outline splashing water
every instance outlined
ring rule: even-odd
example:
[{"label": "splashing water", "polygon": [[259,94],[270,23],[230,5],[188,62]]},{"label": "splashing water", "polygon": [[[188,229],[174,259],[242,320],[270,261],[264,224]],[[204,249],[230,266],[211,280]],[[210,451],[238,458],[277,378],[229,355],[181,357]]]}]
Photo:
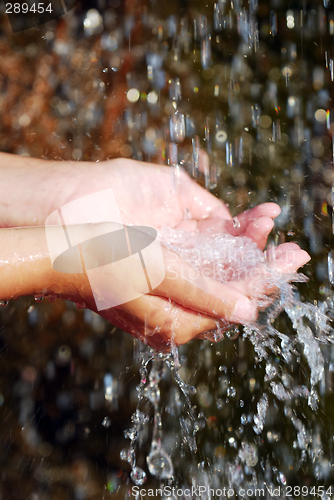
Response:
[{"label": "splashing water", "polygon": [[[149,457],[150,447],[143,449],[150,422],[149,411],[158,397],[162,424],[161,447],[171,457],[175,476],[178,470],[185,470],[181,483],[257,487],[289,484],[289,475],[296,484],[333,483],[332,403],[328,401],[333,387],[334,349],[323,346],[332,339],[326,317],[333,314],[332,292],[327,287],[334,282],[333,250],[328,252],[328,231],[334,233],[334,190],[333,185],[334,141],[332,117],[334,66],[332,43],[334,24],[332,7],[329,1],[298,6],[275,2],[260,4],[257,15],[257,1],[207,2],[161,2],[150,0],[139,15],[130,12],[124,26],[109,24],[114,8],[100,15],[71,16],[68,27],[73,37],[48,42],[46,53],[51,61],[61,55],[62,67],[73,68],[75,47],[82,51],[80,74],[84,75],[79,93],[77,78],[68,77],[66,86],[54,85],[59,77],[55,72],[50,81],[58,90],[50,101],[52,122],[55,116],[65,115],[55,122],[56,131],[49,140],[32,141],[40,121],[30,129],[26,126],[26,111],[19,101],[12,111],[13,133],[7,133],[8,119],[3,120],[4,149],[42,157],[48,149],[51,157],[59,157],[61,150],[66,151],[64,158],[90,158],[98,161],[110,155],[104,144],[117,144],[111,156],[118,154],[119,141],[110,141],[110,123],[101,133],[99,128],[107,96],[116,102],[114,80],[125,72],[129,78],[129,104],[124,117],[127,130],[121,140],[126,143],[126,156],[149,161],[168,159],[176,184],[181,163],[195,179],[203,180],[199,159],[201,147],[211,156],[204,180],[207,189],[219,189],[219,195],[235,207],[278,198],[282,213],[277,222],[278,228],[289,236],[304,223],[304,242],[314,252],[320,289],[311,280],[308,297],[319,290],[324,300],[316,305],[304,304],[288,283],[281,283],[272,305],[266,305],[273,297],[259,297],[264,302],[258,323],[224,333],[212,332],[211,340],[223,340],[209,347],[209,341],[197,342],[194,356],[189,345],[186,351],[189,360],[171,374],[179,377],[167,400],[163,388],[166,373],[141,397],[142,411],[130,424],[135,428],[127,435],[135,441],[137,452]],[[85,47],[76,45],[82,19],[86,37],[105,28],[101,42],[102,56],[95,59]],[[197,391],[188,395],[194,415],[204,414],[193,421],[187,413],[188,404],[180,386],[182,378],[196,387]],[[131,476],[141,485],[148,477],[145,461],[139,458]],[[43,43],[32,44],[28,36],[26,53],[29,67],[33,67],[31,53],[43,51]],[[1,67],[5,81],[4,98],[11,95],[11,65]],[[144,39],[150,43],[136,46],[135,18],[145,31]],[[114,404],[115,387],[105,386],[106,402]],[[136,64],[133,72],[125,63],[131,45]],[[169,416],[180,426],[171,437],[168,422]],[[4,317],[8,318],[12,310],[4,300],[0,305]],[[77,99],[78,95],[85,96],[92,83],[95,89],[90,99]],[[144,380],[147,386],[154,361],[151,357]],[[132,451],[124,454],[131,467],[136,457]],[[325,439],[318,434],[321,424],[326,430]],[[194,465],[187,462],[187,453],[194,457]],[[43,74],[53,71],[46,63]],[[318,404],[317,423],[312,417]],[[85,493],[78,489],[76,496],[82,497]],[[20,37],[19,52],[24,58]],[[23,140],[28,129],[30,140]]]},{"label": "splashing water", "polygon": [[[260,304],[261,312],[257,322],[243,327],[242,339],[249,339],[257,356],[256,365],[265,367],[262,386],[267,382],[267,389],[256,402],[256,411],[241,414],[241,425],[235,435],[230,435],[227,440],[228,446],[236,450],[234,462],[226,462],[224,458],[226,451],[224,447],[217,448],[210,469],[205,468],[205,461],[194,469],[189,465],[189,473],[192,478],[192,484],[213,484],[219,481],[233,488],[247,487],[253,490],[265,483],[270,487],[286,484],[286,475],[268,461],[266,467],[259,466],[261,442],[265,433],[267,418],[276,409],[279,402],[283,402],[284,415],[292,424],[295,434],[295,449],[299,450],[299,466],[309,458],[321,469],[321,439],[317,433],[318,445],[314,445],[314,432],[308,426],[295,401],[306,401],[314,412],[318,406],[317,384],[322,380],[325,362],[319,344],[334,342],[333,331],[329,325],[326,313],[333,305],[331,301],[324,302],[318,307],[299,300],[290,282],[303,282],[307,279],[301,274],[291,275],[283,274],[270,267],[270,261],[250,239],[221,234],[193,233],[165,228],[160,231],[160,241],[182,257],[196,270],[220,282],[247,279],[255,269],[262,278],[261,286],[254,293],[254,300]],[[179,415],[179,432],[182,455],[187,450],[194,460],[202,455],[196,442],[204,428],[214,425],[214,421],[201,414],[196,415],[196,407],[191,400],[196,395],[204,406],[210,406],[209,394],[184,382],[180,374],[182,370],[178,349],[174,347],[169,354],[158,354],[151,350],[143,355],[140,369],[141,381],[138,390],[138,407],[132,418],[134,425],[126,434],[131,441],[130,449],[123,456],[132,466],[131,479],[138,485],[143,483],[143,470],[139,475],[135,457],[138,450],[143,426],[148,424],[149,418],[138,409],[146,399],[154,407],[153,428],[150,451],[146,459],[149,473],[158,479],[178,482],[175,478],[175,468],[178,462],[165,445],[168,434],[164,437],[162,413],[162,394],[160,386],[168,367],[185,401],[186,415]],[[293,364],[300,362],[305,359],[309,368],[309,377],[306,385],[298,385],[286,369]],[[281,333],[273,324],[283,311],[290,318],[293,333]],[[226,398],[225,403],[231,405],[238,395],[229,378],[223,376],[222,381]],[[218,341],[224,337],[224,332],[219,330],[206,334],[211,341]],[[267,431],[267,443],[278,441],[280,437],[272,431]],[[273,355],[284,363],[285,367],[271,361]],[[227,368],[223,366],[220,371],[227,374]],[[246,404],[240,400],[240,408]],[[223,400],[218,407],[224,408]],[[151,362],[151,371],[147,368]]]}]

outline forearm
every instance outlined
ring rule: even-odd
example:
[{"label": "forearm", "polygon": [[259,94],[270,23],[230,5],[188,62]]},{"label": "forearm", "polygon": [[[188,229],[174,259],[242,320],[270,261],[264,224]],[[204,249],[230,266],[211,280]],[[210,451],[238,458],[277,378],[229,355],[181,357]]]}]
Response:
[{"label": "forearm", "polygon": [[47,250],[45,236],[45,231],[41,228],[29,228],[25,229],[0,229],[0,299],[3,300],[23,295],[36,294],[46,292],[47,282],[48,266],[51,265],[50,258],[47,262]]},{"label": "forearm", "polygon": [[72,162],[58,162],[8,154],[0,152],[0,227],[32,226],[43,225],[47,216],[55,209],[59,207],[54,205],[59,202],[59,206],[66,201],[75,190],[77,185],[76,178],[77,171]]},{"label": "forearm", "polygon": [[56,294],[66,298],[72,296],[74,291],[82,289],[87,285],[85,274],[67,274],[57,272],[53,269],[46,241],[45,230],[42,226],[34,228],[30,228],[0,229],[0,300],[7,300],[16,297],[27,295]]},{"label": "forearm", "polygon": [[[115,176],[110,173],[115,171],[114,166],[118,164],[118,160],[107,161],[99,163],[44,160],[7,154],[0,152],[0,227],[43,226],[47,218],[51,213],[67,203],[81,197],[115,187]],[[123,169],[116,168],[118,172],[115,192],[121,201],[123,195],[119,187],[126,183],[123,178]]]}]

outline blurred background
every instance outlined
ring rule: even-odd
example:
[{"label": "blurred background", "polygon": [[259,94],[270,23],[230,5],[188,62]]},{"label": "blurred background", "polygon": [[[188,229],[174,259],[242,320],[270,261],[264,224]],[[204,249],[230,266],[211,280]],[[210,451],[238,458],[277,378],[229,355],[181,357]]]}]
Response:
[{"label": "blurred background", "polygon": [[[334,8],[329,0],[296,1],[188,0],[102,0],[79,2],[68,14],[41,26],[13,34],[2,2],[0,6],[0,151],[49,159],[79,161],[124,157],[164,164],[179,164],[202,185],[229,204],[233,215],[265,201],[276,201],[283,210],[270,237],[272,245],[293,240],[313,256],[303,271],[310,280],[298,286],[298,297],[313,304],[331,299],[334,276],[332,247],[333,155]],[[4,500],[86,500],[131,498],[130,466],[118,456],[130,443],[124,436],[137,405],[140,355],[146,348],[96,315],[65,301],[27,297],[5,304],[0,313],[0,499]],[[311,411],[305,398],[295,397],[291,389],[297,384],[309,385],[309,369],[301,351],[290,364],[269,352],[267,362],[259,362],[252,345],[238,326],[222,342],[194,341],[179,350],[185,356],[181,376],[198,389],[191,401],[200,423],[196,432],[198,451],[191,449],[185,423],[189,407],[167,367],[161,383],[161,396],[164,444],[174,463],[174,485],[209,482],[221,486],[251,485],[334,486],[333,393],[334,350],[331,345],[321,345],[326,368],[319,389],[319,410]],[[152,421],[142,430],[136,463],[147,471],[145,460],[151,443]],[[272,364],[287,388],[286,398],[278,399],[271,389],[267,365]],[[252,429],[262,394],[267,393],[269,405],[262,433]],[[196,156],[200,147],[208,153],[210,164],[203,175],[198,170]],[[294,332],[286,315],[281,314],[274,326],[293,338]],[[147,472],[146,487],[161,484]],[[154,410],[146,400],[145,411],[152,419]]]}]

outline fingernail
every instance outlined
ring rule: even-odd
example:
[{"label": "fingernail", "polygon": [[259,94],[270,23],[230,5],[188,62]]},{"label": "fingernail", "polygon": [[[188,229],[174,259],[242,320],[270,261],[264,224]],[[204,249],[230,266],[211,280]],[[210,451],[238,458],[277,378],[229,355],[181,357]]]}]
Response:
[{"label": "fingernail", "polygon": [[237,301],[235,307],[233,315],[234,318],[242,322],[245,321],[253,321],[256,319],[257,315],[257,310],[255,306],[247,299]]}]

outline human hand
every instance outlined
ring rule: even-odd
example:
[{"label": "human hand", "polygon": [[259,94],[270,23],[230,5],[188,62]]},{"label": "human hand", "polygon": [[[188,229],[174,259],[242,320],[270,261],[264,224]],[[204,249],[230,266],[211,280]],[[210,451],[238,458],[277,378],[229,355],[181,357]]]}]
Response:
[{"label": "human hand", "polygon": [[[261,205],[238,216],[238,224],[234,223],[226,205],[198,185],[184,172],[180,171],[175,183],[170,168],[121,159],[100,163],[63,163],[37,162],[36,171],[30,178],[31,188],[21,193],[20,204],[14,199],[10,213],[13,218],[7,225],[43,224],[50,213],[68,202],[112,187],[124,224],[150,226],[158,229],[165,225],[178,229],[218,232],[226,232],[233,235],[251,237],[262,250],[265,246],[268,235],[273,225],[272,219],[280,213],[279,207],[271,203]],[[229,282],[222,284],[204,277],[199,283],[191,278],[191,267],[182,259],[163,247],[166,275],[161,285],[148,294],[119,306],[98,312],[111,322],[159,349],[166,347],[173,340],[177,344],[181,344],[208,331],[215,329],[218,323],[226,328],[229,323],[250,322],[256,318],[257,305],[249,299],[253,297],[251,282]],[[58,284],[53,274],[52,290],[60,296],[96,309],[87,277],[83,275],[72,275],[69,282],[58,276]],[[294,272],[310,258],[297,247],[288,253],[278,269],[284,272]],[[30,192],[34,193],[25,205],[24,198]],[[22,168],[19,176],[25,175]]]},{"label": "human hand", "polygon": [[[98,166],[93,187],[91,181],[93,175],[87,175],[81,179],[80,194],[85,195],[110,186],[113,190],[124,223],[131,225],[143,225],[158,228],[165,226],[191,231],[225,232],[234,236],[249,236],[261,250],[265,247],[267,237],[273,226],[273,218],[280,213],[279,207],[272,203],[263,204],[238,216],[236,225],[225,204],[208,193],[181,171],[175,185],[170,168],[145,164],[126,160],[116,160]],[[256,280],[231,281],[221,284],[206,278],[196,281],[190,277],[192,268],[182,259],[166,248],[163,248],[166,276],[163,282],[150,293],[119,306],[98,312],[112,323],[153,346],[159,349],[165,348],[172,340],[177,346],[219,326],[226,328],[232,323],[249,323],[256,318],[257,310],[256,303],[249,300],[255,296]],[[309,259],[308,255],[297,247],[293,249],[282,245],[276,250],[280,260],[274,264],[281,272],[294,272]],[[80,299],[92,309],[96,308],[90,297],[92,293],[87,289]],[[71,298],[80,303],[79,297]],[[75,191],[76,198],[80,192]]]}]

